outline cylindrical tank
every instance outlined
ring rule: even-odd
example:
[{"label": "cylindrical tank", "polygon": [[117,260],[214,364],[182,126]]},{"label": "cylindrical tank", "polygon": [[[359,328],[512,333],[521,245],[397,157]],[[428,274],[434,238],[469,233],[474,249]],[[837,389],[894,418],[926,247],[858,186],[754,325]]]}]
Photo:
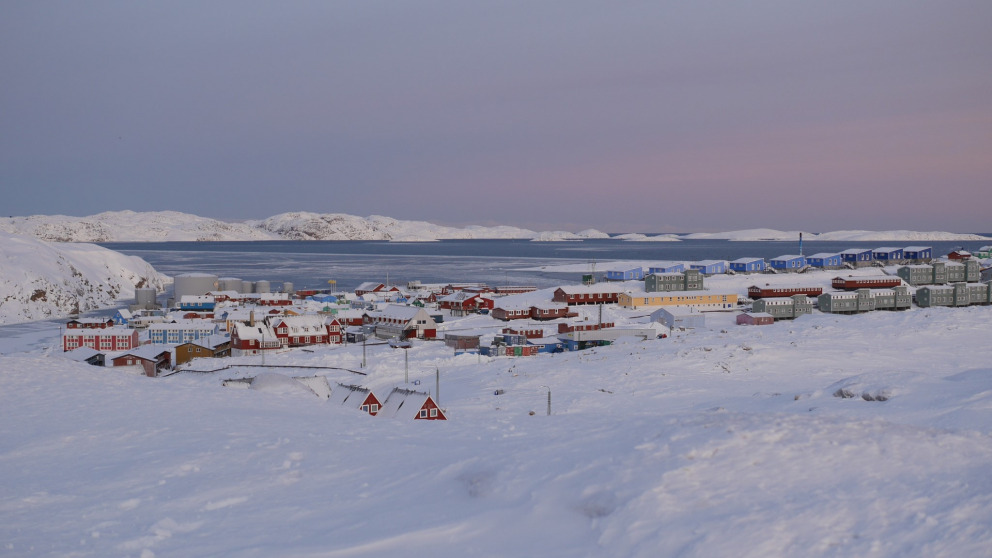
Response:
[{"label": "cylindrical tank", "polygon": [[294,292],[294,286],[292,282],[284,282],[282,287],[282,291],[283,293],[287,293],[292,295]]},{"label": "cylindrical tank", "polygon": [[223,291],[230,291],[241,292],[243,287],[242,284],[242,280],[238,278],[226,277],[218,279],[218,290]]},{"label": "cylindrical tank", "polygon": [[255,282],[255,287],[254,292],[259,293],[271,293],[271,288],[270,281],[266,280],[260,280]]},{"label": "cylindrical tank", "polygon": [[177,302],[181,301],[182,297],[187,295],[198,296],[203,295],[211,291],[216,290],[216,286],[218,278],[216,275],[204,273],[188,273],[176,276],[174,280],[174,296]]},{"label": "cylindrical tank", "polygon": [[135,305],[141,307],[148,308],[155,307],[157,292],[155,288],[150,288],[144,287],[144,288],[135,288]]},{"label": "cylindrical tank", "polygon": [[255,284],[253,281],[243,280],[242,283],[242,293],[251,293],[255,292],[254,288]]}]

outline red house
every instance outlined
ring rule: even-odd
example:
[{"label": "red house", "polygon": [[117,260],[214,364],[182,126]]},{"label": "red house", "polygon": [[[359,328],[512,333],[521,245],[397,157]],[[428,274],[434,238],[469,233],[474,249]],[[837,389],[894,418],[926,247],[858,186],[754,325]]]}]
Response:
[{"label": "red house", "polygon": [[171,368],[171,351],[160,346],[150,345],[143,345],[111,360],[114,367],[125,366],[141,366],[146,376],[150,377],[154,377],[158,376],[160,370]]},{"label": "red house", "polygon": [[400,388],[393,388],[382,407],[382,415],[387,417],[394,418],[420,420],[446,420],[445,414],[428,393],[421,392]]},{"label": "red house", "polygon": [[957,250],[950,252],[946,257],[950,260],[955,260],[959,261],[968,260],[972,258],[972,254],[970,252],[963,250]]},{"label": "red house", "polygon": [[382,405],[376,396],[367,388],[355,385],[347,385],[338,383],[333,387],[331,392],[330,401],[344,406],[356,409],[374,416],[380,412]]},{"label": "red house", "polygon": [[63,335],[63,351],[69,351],[81,347],[87,347],[100,351],[116,351],[131,350],[139,345],[138,334],[136,330],[120,327],[83,327],[67,329]]},{"label": "red house", "polygon": [[762,313],[742,313],[737,316],[736,321],[737,325],[769,325],[774,323],[774,318],[771,314],[760,312]]},{"label": "red house", "polygon": [[765,287],[751,286],[748,289],[748,297],[755,300],[763,298],[786,297],[790,297],[794,295],[805,295],[809,297],[818,297],[824,290],[820,287],[799,287],[795,286],[789,287],[772,287],[767,285]]},{"label": "red house", "polygon": [[605,304],[614,304],[618,302],[618,298],[621,290],[617,288],[612,288],[606,285],[600,285],[569,286],[561,287],[555,290],[553,296],[553,301],[570,305]]},{"label": "red house", "polygon": [[855,290],[863,288],[890,288],[902,285],[902,279],[898,277],[850,277],[846,278],[840,277],[834,277],[831,283],[832,288],[842,290]]},{"label": "red house", "polygon": [[517,335],[521,335],[528,339],[538,339],[544,337],[544,332],[543,328],[539,328],[527,329],[506,327],[501,330],[501,334]]},{"label": "red house", "polygon": [[556,319],[576,316],[578,314],[569,312],[568,306],[550,305],[536,305],[530,307],[530,318],[536,320],[552,320]]},{"label": "red house", "polygon": [[365,282],[356,287],[355,292],[356,296],[361,296],[365,294],[377,292],[382,291],[386,286],[382,283],[369,282]]},{"label": "red house", "polygon": [[558,324],[558,333],[561,334],[569,333],[577,331],[591,331],[605,329],[614,327],[615,323],[611,322],[605,322],[603,323],[571,324],[563,323]]},{"label": "red house", "polygon": [[66,329],[101,329],[113,327],[115,325],[113,319],[91,318],[82,318],[68,321],[66,324]]},{"label": "red house", "polygon": [[470,292],[466,290],[453,293],[438,299],[438,304],[440,309],[446,309],[450,311],[454,314],[459,314],[476,313],[483,309],[492,310],[494,306],[494,302],[492,298],[483,296],[483,294]]},{"label": "red house", "polygon": [[491,312],[493,318],[504,321],[509,321],[519,319],[530,319],[531,315],[531,307],[529,306],[494,306]]}]

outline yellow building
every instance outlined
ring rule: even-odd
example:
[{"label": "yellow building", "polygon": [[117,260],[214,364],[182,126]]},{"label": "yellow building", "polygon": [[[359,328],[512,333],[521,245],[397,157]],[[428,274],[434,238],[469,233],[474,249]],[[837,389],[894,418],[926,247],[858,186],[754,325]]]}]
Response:
[{"label": "yellow building", "polygon": [[618,302],[619,307],[634,309],[671,306],[690,307],[703,310],[733,309],[737,303],[738,295],[729,293],[714,293],[706,291],[691,291],[651,292],[636,291],[619,293]]}]

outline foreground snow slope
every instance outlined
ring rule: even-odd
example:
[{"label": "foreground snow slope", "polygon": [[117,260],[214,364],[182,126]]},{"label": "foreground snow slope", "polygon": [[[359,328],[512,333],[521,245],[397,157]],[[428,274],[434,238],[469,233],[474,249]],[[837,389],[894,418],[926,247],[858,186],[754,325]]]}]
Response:
[{"label": "foreground snow slope", "polygon": [[[411,379],[433,390],[435,368],[441,369],[441,402],[451,420],[433,423],[373,418],[296,390],[273,392],[222,388],[220,379],[259,374],[258,367],[154,379],[69,362],[35,352],[0,358],[0,411],[5,429],[0,454],[0,544],[9,556],[379,556],[386,554],[408,556],[987,556],[992,545],[992,350],[987,343],[992,309],[975,307],[845,316],[815,315],[766,327],[732,327],[732,315],[707,314],[708,329],[647,342],[628,342],[584,352],[516,359],[455,356],[440,343],[417,343],[409,352]],[[366,378],[327,370],[330,380],[363,383],[383,398],[404,378],[403,351],[370,346]],[[266,357],[265,363],[359,368],[363,348],[349,346]],[[493,327],[484,318],[446,321],[451,329]],[[611,308],[606,318],[636,322],[634,314]],[[548,388],[552,391],[552,417],[544,416]],[[269,369],[283,374],[313,374],[313,370]],[[225,361],[261,364],[258,358]]]},{"label": "foreground snow slope", "polygon": [[109,306],[119,299],[133,299],[135,287],[154,287],[161,290],[169,278],[160,274],[141,258],[125,255],[91,244],[54,244],[27,237],[0,232],[0,324],[59,317]]}]

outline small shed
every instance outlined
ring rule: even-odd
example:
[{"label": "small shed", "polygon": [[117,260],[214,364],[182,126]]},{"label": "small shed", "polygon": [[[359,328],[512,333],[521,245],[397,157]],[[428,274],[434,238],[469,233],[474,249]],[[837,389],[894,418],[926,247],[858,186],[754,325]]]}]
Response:
[{"label": "small shed", "polygon": [[762,312],[745,312],[738,315],[735,322],[739,325],[769,325],[774,323],[774,318],[771,314]]}]

